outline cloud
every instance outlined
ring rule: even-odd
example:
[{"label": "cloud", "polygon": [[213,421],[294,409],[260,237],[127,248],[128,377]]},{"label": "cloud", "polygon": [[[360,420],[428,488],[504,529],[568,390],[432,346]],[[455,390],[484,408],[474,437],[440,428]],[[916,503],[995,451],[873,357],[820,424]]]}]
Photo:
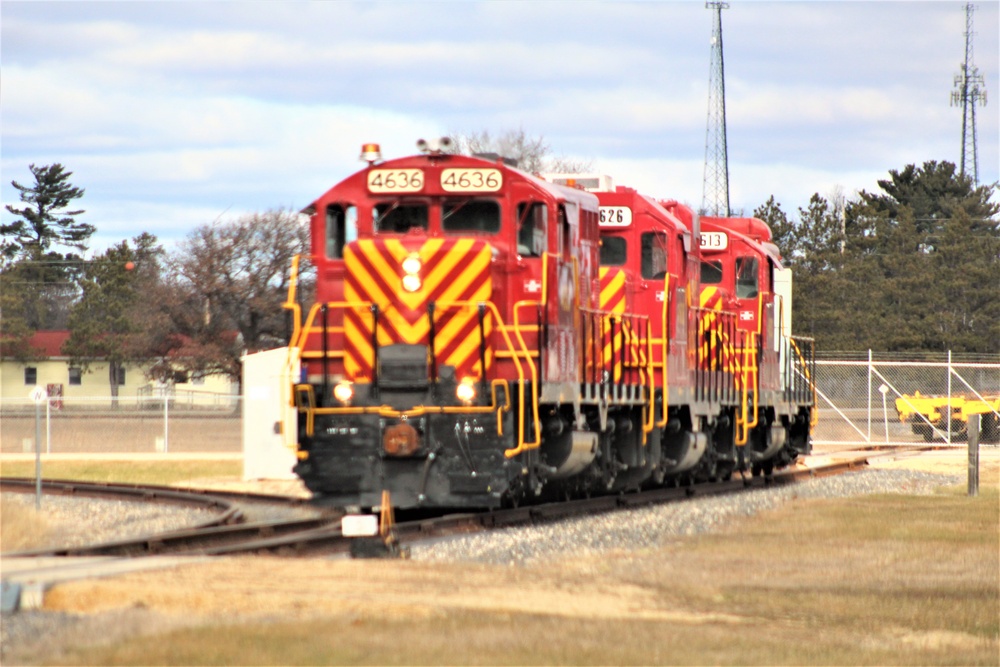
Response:
[{"label": "cloud", "polygon": [[[305,205],[360,166],[357,149],[366,141],[381,142],[385,156],[410,154],[416,139],[455,131],[522,129],[543,136],[556,154],[587,161],[642,191],[700,205],[705,148],[711,15],[700,2],[288,2],[6,3],[0,31],[3,200],[17,199],[8,181],[27,178],[27,164],[64,163],[87,193],[87,210],[103,232],[148,223],[165,235],[181,235],[222,212]],[[833,185],[869,189],[890,170],[931,159],[959,160],[961,111],[947,105],[963,49],[964,16],[961,3],[891,2],[739,2],[723,12],[731,195],[735,207],[753,208],[773,193],[784,202],[801,202]],[[981,3],[976,14],[976,58],[990,91],[1000,90],[999,3]],[[996,111],[988,106],[978,117],[981,181],[1000,179],[1000,136]]]}]

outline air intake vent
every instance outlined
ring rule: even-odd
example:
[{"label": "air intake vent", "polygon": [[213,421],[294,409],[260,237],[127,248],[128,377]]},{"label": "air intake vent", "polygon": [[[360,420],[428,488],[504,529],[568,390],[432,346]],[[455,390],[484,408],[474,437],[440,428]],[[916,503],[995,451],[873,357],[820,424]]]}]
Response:
[{"label": "air intake vent", "polygon": [[382,387],[390,389],[426,389],[429,383],[428,362],[428,349],[426,345],[406,344],[394,344],[379,348],[379,382]]}]

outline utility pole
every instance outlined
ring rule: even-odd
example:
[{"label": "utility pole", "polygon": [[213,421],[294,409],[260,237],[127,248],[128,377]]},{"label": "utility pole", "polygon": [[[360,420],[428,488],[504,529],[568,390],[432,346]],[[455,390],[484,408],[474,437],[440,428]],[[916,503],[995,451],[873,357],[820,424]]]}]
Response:
[{"label": "utility pole", "polygon": [[954,89],[951,94],[951,106],[962,106],[963,111],[960,174],[971,176],[974,185],[978,185],[978,161],[976,115],[976,105],[985,106],[987,101],[984,79],[973,62],[973,19],[974,5],[968,2],[965,6],[966,20],[965,43],[965,59],[960,72],[954,79]]},{"label": "utility pole", "polygon": [[725,91],[721,11],[729,7],[727,2],[710,1],[705,3],[706,8],[714,9],[714,20],[711,47],[708,116],[706,138],[702,210],[713,215],[725,217],[730,216],[729,197],[727,141],[726,134]]}]

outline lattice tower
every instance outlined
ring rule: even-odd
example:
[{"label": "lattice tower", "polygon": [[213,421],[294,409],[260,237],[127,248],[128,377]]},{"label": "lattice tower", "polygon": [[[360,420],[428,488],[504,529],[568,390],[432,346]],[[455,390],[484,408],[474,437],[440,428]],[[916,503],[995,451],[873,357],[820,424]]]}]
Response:
[{"label": "lattice tower", "polygon": [[708,115],[706,138],[702,210],[716,216],[729,216],[728,156],[727,151],[724,74],[722,27],[721,11],[729,7],[727,2],[706,2],[706,8],[714,9],[714,19],[711,46]]},{"label": "lattice tower", "polygon": [[973,21],[974,5],[970,3],[965,5],[966,19],[965,44],[965,62],[960,65],[961,70],[954,80],[954,89],[951,94],[951,106],[962,106],[963,111],[960,173],[970,175],[974,184],[978,186],[978,161],[976,115],[976,106],[986,106],[987,99],[984,78],[974,64],[973,57]]}]

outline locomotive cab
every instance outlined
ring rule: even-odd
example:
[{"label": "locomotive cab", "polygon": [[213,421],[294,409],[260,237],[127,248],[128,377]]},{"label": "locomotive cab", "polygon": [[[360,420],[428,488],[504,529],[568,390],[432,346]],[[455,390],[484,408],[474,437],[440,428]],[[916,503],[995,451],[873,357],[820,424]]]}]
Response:
[{"label": "locomotive cab", "polygon": [[769,471],[776,465],[785,465],[810,449],[808,434],[813,415],[812,381],[814,361],[812,340],[791,337],[791,272],[782,267],[777,249],[771,242],[771,232],[764,222],[753,218],[724,218],[702,217],[701,245],[703,256],[701,271],[703,302],[718,299],[738,315],[737,330],[731,350],[732,361],[739,369],[738,377],[742,396],[739,443],[746,445],[747,458],[755,471]]}]

